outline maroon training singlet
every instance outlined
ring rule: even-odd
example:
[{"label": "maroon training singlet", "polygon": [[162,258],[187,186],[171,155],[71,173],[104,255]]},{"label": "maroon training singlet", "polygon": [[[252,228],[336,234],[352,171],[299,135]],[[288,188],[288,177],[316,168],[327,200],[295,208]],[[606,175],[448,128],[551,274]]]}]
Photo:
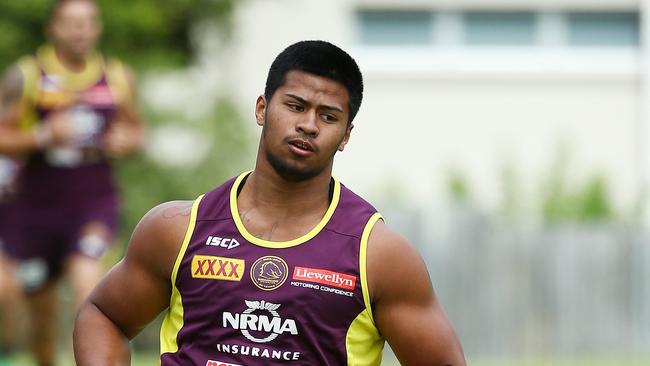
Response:
[{"label": "maroon training singlet", "polygon": [[381,217],[372,206],[334,179],[332,201],[321,222],[305,236],[286,242],[270,242],[255,237],[247,232],[240,218],[236,202],[238,189],[248,172],[218,187],[195,201],[185,239],[171,275],[173,287],[170,308],[161,328],[161,366],[292,365],[376,365],[380,363],[384,340],[375,327],[368,293],[365,266],[368,236],[374,224]]}]

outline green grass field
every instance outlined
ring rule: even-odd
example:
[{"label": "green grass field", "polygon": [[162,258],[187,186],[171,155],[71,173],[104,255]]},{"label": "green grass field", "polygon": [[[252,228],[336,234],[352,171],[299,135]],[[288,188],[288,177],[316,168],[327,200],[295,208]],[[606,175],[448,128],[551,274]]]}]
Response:
[{"label": "green grass field", "polygon": [[645,366],[650,365],[650,358],[641,359],[604,357],[602,358],[591,358],[569,359],[553,359],[549,358],[543,359],[513,359],[491,360],[468,360],[468,365],[477,366]]},{"label": "green grass field", "polygon": [[[156,353],[135,353],[132,357],[132,366],[152,366],[158,365],[158,358]],[[26,354],[22,354],[14,357],[7,361],[0,360],[0,366],[33,366],[34,364],[30,357]],[[57,366],[66,366],[75,364],[71,355],[61,355],[58,359]]]},{"label": "green grass field", "polygon": [[[645,366],[650,365],[650,357],[642,359],[607,357],[599,358],[563,359],[495,359],[491,360],[481,359],[468,359],[468,365],[475,366]],[[138,352],[133,354],[132,366],[154,366],[158,364],[158,358],[156,353],[148,353]],[[10,363],[2,363],[0,360],[0,366],[34,366],[27,355],[20,355],[12,359]],[[59,358],[58,366],[63,366],[74,365],[74,362],[70,356],[65,355]],[[397,360],[391,355],[387,355],[384,359],[382,365],[385,366],[399,366]]]}]

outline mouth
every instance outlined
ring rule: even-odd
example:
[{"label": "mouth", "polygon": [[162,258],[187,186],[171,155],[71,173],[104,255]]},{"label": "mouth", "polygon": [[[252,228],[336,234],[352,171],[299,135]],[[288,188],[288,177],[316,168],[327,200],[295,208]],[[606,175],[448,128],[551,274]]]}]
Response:
[{"label": "mouth", "polygon": [[292,151],[293,151],[300,155],[307,155],[311,153],[315,152],[315,149],[311,142],[307,140],[301,139],[293,139],[288,142],[288,143]]}]

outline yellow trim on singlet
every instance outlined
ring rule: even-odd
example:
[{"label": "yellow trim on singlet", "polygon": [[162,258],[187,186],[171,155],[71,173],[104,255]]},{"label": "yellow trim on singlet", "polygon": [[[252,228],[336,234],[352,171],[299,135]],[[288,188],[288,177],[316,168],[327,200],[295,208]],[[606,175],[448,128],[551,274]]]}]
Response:
[{"label": "yellow trim on singlet", "polygon": [[61,78],[59,86],[64,89],[71,91],[80,91],[89,87],[98,81],[101,77],[104,71],[104,58],[99,52],[95,51],[90,52],[85,58],[86,64],[84,68],[81,72],[74,72],[67,69],[59,60],[54,49],[51,45],[44,45],[37,50],[37,57],[41,66],[47,74],[59,75]]},{"label": "yellow trim on singlet", "polygon": [[359,314],[351,324],[346,335],[346,346],[348,365],[353,366],[363,366],[380,365],[381,363],[383,348],[385,343],[376,326],[373,316],[371,303],[368,289],[367,272],[367,249],[369,236],[372,229],[378,220],[383,219],[379,213],[375,213],[370,218],[364,228],[361,239],[359,257],[359,265],[361,286],[365,308]]},{"label": "yellow trim on singlet", "polygon": [[204,195],[200,195],[194,202],[192,206],[189,222],[183,242],[175,261],[174,266],[172,270],[171,277],[172,292],[170,300],[170,305],[168,311],[163,320],[160,332],[160,354],[169,353],[174,353],[178,351],[177,337],[180,330],[183,326],[183,320],[184,312],[181,295],[175,285],[178,271],[179,268],[195,229],[198,207]]},{"label": "yellow trim on singlet", "polygon": [[39,78],[39,70],[36,59],[32,56],[24,56],[17,61],[17,66],[20,71],[22,79],[22,95],[20,103],[20,128],[23,130],[28,130],[36,124],[38,118],[35,109],[33,108],[35,101],[38,88]]},{"label": "yellow trim on singlet", "polygon": [[298,238],[292,240],[280,242],[269,241],[258,238],[248,232],[241,219],[237,205],[237,194],[238,188],[242,181],[251,171],[242,173],[238,176],[233,185],[230,192],[230,204],[231,214],[237,228],[242,236],[251,243],[262,247],[271,248],[289,248],[303,243],[311,239],[317,235],[329,221],[337,207],[339,202],[341,189],[339,181],[335,177],[331,177],[334,181],[334,187],[332,200],[325,214],[321,220],[312,230]]},{"label": "yellow trim on singlet", "polygon": [[364,303],[369,314],[374,325],[374,320],[372,312],[370,297],[368,289],[367,274],[367,249],[369,237],[371,231],[377,221],[383,218],[380,213],[376,212],[370,218],[364,228],[361,239],[359,258],[360,277]]},{"label": "yellow trim on singlet", "polygon": [[107,83],[114,96],[116,96],[116,104],[123,105],[133,103],[134,99],[133,91],[130,84],[129,78],[127,74],[126,67],[120,60],[111,59],[108,63],[106,70],[106,77]]},{"label": "yellow trim on singlet", "polygon": [[44,45],[37,50],[36,55],[25,56],[18,60],[17,65],[23,78],[21,106],[20,128],[27,131],[36,124],[38,117],[35,109],[36,103],[45,103],[45,99],[41,100],[40,81],[41,67],[46,74],[60,76],[56,85],[66,92],[65,94],[58,94],[54,96],[55,100],[48,100],[52,105],[70,104],[70,96],[93,85],[105,74],[108,85],[115,99],[115,104],[122,105],[133,103],[134,95],[125,66],[122,62],[116,59],[110,59],[107,63],[99,52],[93,51],[86,58],[86,68],[81,72],[72,72],[60,63],[52,46]]}]

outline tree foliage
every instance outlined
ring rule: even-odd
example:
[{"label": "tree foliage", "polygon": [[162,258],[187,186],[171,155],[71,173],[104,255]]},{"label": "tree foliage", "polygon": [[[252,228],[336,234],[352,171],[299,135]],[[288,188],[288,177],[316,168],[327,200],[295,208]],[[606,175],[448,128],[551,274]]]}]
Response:
[{"label": "tree foliage", "polygon": [[570,172],[571,154],[569,146],[561,145],[554,160],[543,186],[542,199],[542,210],[544,220],[548,223],[571,222],[594,222],[610,220],[614,219],[615,214],[609,196],[609,189],[607,180],[603,174],[593,174],[579,186],[570,186],[568,176]]},{"label": "tree foliage", "polygon": [[[122,194],[121,242],[125,244],[135,225],[148,209],[163,202],[173,200],[192,200],[229,178],[253,166],[251,160],[254,156],[251,146],[253,146],[250,135],[242,132],[243,118],[235,106],[226,99],[215,101],[213,112],[205,118],[192,123],[192,127],[204,134],[211,141],[209,155],[197,165],[180,169],[161,165],[150,159],[144,154],[120,161],[116,166]],[[160,120],[163,118],[150,113],[148,120]]]},{"label": "tree foliage", "polygon": [[[143,103],[139,106],[149,129],[153,130],[172,118],[179,125],[191,128],[210,138],[210,150],[207,158],[198,165],[183,171],[172,167],[162,166],[144,153],[127,160],[115,162],[115,169],[122,192],[122,229],[120,243],[124,244],[135,224],[149,208],[163,201],[175,199],[192,199],[250,164],[242,158],[249,144],[242,132],[242,117],[229,100],[214,100],[212,111],[199,121],[189,121],[181,115],[174,117],[167,113],[163,115]],[[235,0],[95,0],[100,9],[104,32],[99,48],[108,55],[118,57],[134,67],[136,71],[146,72],[153,77],[152,68],[178,68],[189,65],[197,51],[196,32],[200,26],[208,24],[217,26],[223,34],[228,35],[231,15],[235,4]],[[54,8],[55,0],[11,0],[0,2],[0,69],[5,69],[22,55],[32,53],[45,41],[46,24]]]},{"label": "tree foliage", "polygon": [[[109,54],[121,58],[138,68],[145,67],[169,67],[185,65],[191,60],[194,50],[193,35],[197,24],[211,22],[227,32],[230,27],[229,21],[234,5],[234,0],[96,0],[101,9],[104,33],[100,48]],[[4,69],[21,55],[33,52],[45,39],[45,26],[53,7],[54,0],[12,0],[0,2],[0,68]]]},{"label": "tree foliage", "polygon": [[[144,152],[128,159],[114,162],[115,174],[121,190],[121,206],[119,243],[104,260],[106,265],[111,265],[121,257],[129,237],[139,219],[152,207],[164,201],[180,199],[191,200],[225,180],[251,167],[250,135],[244,132],[242,116],[232,102],[223,97],[205,101],[213,107],[206,115],[189,120],[181,110],[174,115],[168,111],[162,112],[145,103],[145,97],[139,107],[150,132],[166,124],[174,124],[197,131],[207,138],[209,149],[207,156],[196,165],[180,168],[163,165]],[[104,33],[99,48],[110,56],[116,56],[130,64],[135,70],[154,78],[161,73],[150,72],[152,68],[174,69],[189,65],[197,51],[196,36],[197,28],[210,23],[220,28],[222,34],[228,35],[235,0],[96,0],[101,10]],[[46,23],[55,0],[0,0],[0,70],[4,70],[22,55],[33,53],[45,40]],[[138,337],[136,345],[156,347],[158,327],[151,327]],[[71,331],[62,329],[61,339]]]}]

